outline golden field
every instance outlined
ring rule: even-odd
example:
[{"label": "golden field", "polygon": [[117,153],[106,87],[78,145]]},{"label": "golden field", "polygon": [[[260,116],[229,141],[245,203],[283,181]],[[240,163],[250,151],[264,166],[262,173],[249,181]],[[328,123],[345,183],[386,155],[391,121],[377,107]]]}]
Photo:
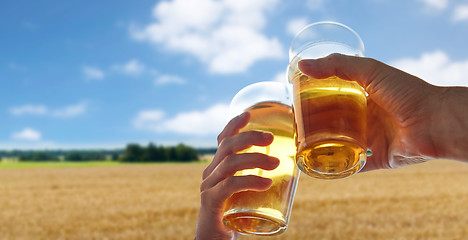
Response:
[{"label": "golden field", "polygon": [[[24,168],[0,169],[0,239],[193,239],[199,204],[199,187],[202,172],[206,164],[164,164],[47,168]],[[302,175],[299,183],[289,227],[284,234],[273,237],[256,237],[244,236],[240,239],[451,239],[468,239],[468,164],[449,161],[433,161],[428,163],[392,170],[384,170],[361,174],[340,180],[318,180]]]}]

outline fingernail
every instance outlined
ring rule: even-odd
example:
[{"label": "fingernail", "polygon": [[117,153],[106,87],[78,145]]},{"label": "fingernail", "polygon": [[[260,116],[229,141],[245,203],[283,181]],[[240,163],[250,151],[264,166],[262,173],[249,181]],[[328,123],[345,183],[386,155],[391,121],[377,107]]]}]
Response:
[{"label": "fingernail", "polygon": [[270,157],[269,160],[271,162],[275,164],[279,165],[280,161],[278,158],[274,157]]},{"label": "fingernail", "polygon": [[237,121],[242,121],[246,119],[246,117],[250,114],[247,112],[243,112],[243,113],[239,115],[236,117]]},{"label": "fingernail", "polygon": [[237,117],[241,119],[244,118],[245,118],[248,113],[249,112],[244,112]]},{"label": "fingernail", "polygon": [[270,140],[274,138],[272,137],[274,137],[272,133],[268,132],[263,132],[263,138],[267,140]]},{"label": "fingernail", "polygon": [[315,60],[313,59],[305,59],[298,62],[298,64],[299,67],[307,67],[311,65],[312,65]]}]

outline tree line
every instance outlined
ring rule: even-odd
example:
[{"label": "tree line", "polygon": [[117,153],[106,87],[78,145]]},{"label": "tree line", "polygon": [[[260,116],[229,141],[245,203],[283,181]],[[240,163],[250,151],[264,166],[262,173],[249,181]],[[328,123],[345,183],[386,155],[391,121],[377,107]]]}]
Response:
[{"label": "tree line", "polygon": [[0,150],[0,157],[16,158],[20,161],[69,161],[73,162],[88,161],[109,161],[132,162],[187,162],[199,160],[201,154],[208,154],[216,152],[216,148],[211,148],[197,149],[183,144],[179,144],[175,146],[168,146],[156,145],[153,143],[149,143],[146,147],[135,143],[129,143],[124,149],[106,150]]},{"label": "tree line", "polygon": [[17,157],[19,161],[31,162],[38,161],[36,162],[45,161],[70,161],[74,162],[83,161],[99,161],[112,160],[116,161],[123,151],[124,150],[68,150],[70,151],[62,150],[54,150],[32,151],[20,151],[16,150],[16,154],[3,154],[2,157]]},{"label": "tree line", "polygon": [[157,146],[152,143],[150,143],[147,147],[143,147],[137,144],[128,144],[126,148],[124,153],[120,156],[119,160],[123,162],[170,162],[168,161],[185,162],[195,161],[199,160],[199,156],[197,150],[191,147],[187,146],[183,144],[179,144],[176,146],[167,147],[163,146]]}]

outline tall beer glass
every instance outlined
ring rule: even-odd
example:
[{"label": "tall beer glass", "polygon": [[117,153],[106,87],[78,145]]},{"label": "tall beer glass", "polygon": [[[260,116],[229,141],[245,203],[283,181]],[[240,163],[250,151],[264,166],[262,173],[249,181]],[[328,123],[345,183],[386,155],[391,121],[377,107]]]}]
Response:
[{"label": "tall beer glass", "polygon": [[364,56],[364,46],[362,40],[356,32],[343,24],[332,22],[319,22],[307,26],[295,36],[290,47],[290,62],[288,72],[288,78],[293,87],[294,97],[294,108],[297,127],[297,164],[302,171],[311,176],[324,179],[334,179],[349,176],[361,170],[366,161],[367,142],[366,135],[366,110],[367,106],[366,93],[359,84],[351,79],[344,80],[335,76],[325,79],[315,79],[304,74],[297,68],[299,60],[321,58],[333,53],[338,53],[356,56]]},{"label": "tall beer glass", "polygon": [[274,139],[270,145],[265,147],[253,146],[241,152],[249,153],[256,152],[276,157],[280,160],[279,166],[273,170],[265,170],[257,168],[238,171],[235,175],[239,176],[246,175],[256,175],[274,180],[271,187],[265,191],[245,191],[234,194],[225,202],[225,209],[223,221],[227,227],[244,234],[267,235],[274,235],[284,232],[287,227],[295,194],[299,171],[295,163],[295,137],[292,103],[287,88],[287,84],[279,82],[258,82],[244,88],[237,93],[231,103],[231,117],[246,111],[250,112],[250,119],[247,125],[239,131],[243,132],[253,130],[265,131],[273,133]]}]

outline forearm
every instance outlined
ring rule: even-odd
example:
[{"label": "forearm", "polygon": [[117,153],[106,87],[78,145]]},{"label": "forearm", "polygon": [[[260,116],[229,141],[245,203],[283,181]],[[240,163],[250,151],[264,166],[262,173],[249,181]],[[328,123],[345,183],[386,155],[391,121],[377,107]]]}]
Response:
[{"label": "forearm", "polygon": [[441,88],[443,92],[441,100],[441,109],[435,109],[440,113],[437,124],[438,124],[438,130],[436,136],[442,141],[438,143],[442,146],[439,156],[441,158],[463,161],[468,163],[468,87],[449,87],[447,88]]}]

